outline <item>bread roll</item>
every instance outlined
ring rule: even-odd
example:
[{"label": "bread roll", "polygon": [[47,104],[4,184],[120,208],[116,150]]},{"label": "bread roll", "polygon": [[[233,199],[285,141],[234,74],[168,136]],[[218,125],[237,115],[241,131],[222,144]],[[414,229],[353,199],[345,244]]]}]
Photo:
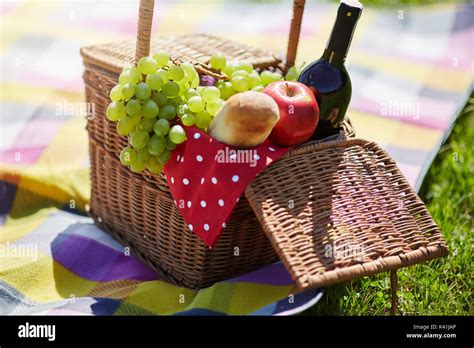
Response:
[{"label": "bread roll", "polygon": [[272,97],[260,92],[249,91],[236,94],[229,98],[214,118],[209,128],[209,134],[214,138],[229,145],[243,148],[256,146],[264,142],[279,119],[279,109],[277,104]]}]

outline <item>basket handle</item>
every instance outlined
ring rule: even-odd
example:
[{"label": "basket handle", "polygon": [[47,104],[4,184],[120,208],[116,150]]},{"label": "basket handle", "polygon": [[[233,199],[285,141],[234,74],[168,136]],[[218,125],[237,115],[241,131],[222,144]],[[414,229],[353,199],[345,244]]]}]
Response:
[{"label": "basket handle", "polygon": [[[154,0],[140,0],[139,11],[135,57],[136,63],[141,58],[150,54],[150,43],[154,4]],[[293,11],[292,16],[285,63],[286,67],[289,67],[294,65],[299,40],[301,25],[305,2],[305,0],[293,0]]]},{"label": "basket handle", "polygon": [[135,63],[137,63],[140,58],[150,55],[150,43],[152,22],[153,18],[154,4],[154,0],[140,0],[139,11],[138,23],[136,44],[135,57]]},{"label": "basket handle", "polygon": [[293,66],[295,62],[300,35],[303,13],[305,4],[305,0],[293,0],[293,9],[290,28],[287,50],[285,64],[287,68]]}]

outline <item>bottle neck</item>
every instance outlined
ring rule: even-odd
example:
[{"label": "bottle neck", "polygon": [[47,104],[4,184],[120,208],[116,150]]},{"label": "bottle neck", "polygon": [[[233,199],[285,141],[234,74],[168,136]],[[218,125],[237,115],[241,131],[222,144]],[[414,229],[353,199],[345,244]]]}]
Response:
[{"label": "bottle neck", "polygon": [[322,58],[329,62],[332,65],[336,67],[341,68],[344,64],[346,58],[345,56],[338,53],[333,50],[326,48],[323,53]]},{"label": "bottle neck", "polygon": [[332,64],[337,65],[343,64],[347,55],[357,23],[362,11],[362,5],[356,1],[350,0],[342,0],[338,10],[336,20],[334,25],[323,56],[326,59]]}]

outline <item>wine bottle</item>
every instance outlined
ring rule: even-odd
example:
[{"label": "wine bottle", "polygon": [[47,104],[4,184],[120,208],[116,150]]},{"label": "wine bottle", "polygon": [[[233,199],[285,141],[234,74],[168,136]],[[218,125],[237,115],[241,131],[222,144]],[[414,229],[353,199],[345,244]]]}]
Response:
[{"label": "wine bottle", "polygon": [[329,39],[323,54],[321,58],[307,66],[300,74],[298,81],[307,85],[314,93],[320,109],[320,115],[319,128],[335,128],[339,127],[343,120],[351,98],[352,91],[350,78],[344,64],[356,25],[363,8],[362,4],[355,0],[341,0],[336,19]]}]

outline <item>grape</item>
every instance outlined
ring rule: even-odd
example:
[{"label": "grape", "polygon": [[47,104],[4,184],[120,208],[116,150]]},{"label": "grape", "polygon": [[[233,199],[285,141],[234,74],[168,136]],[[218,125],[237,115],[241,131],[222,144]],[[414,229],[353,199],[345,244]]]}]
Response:
[{"label": "grape", "polygon": [[131,100],[127,103],[126,110],[128,115],[133,116],[140,115],[141,113],[141,105],[139,101],[134,99],[135,100]]},{"label": "grape", "polygon": [[233,62],[227,62],[225,67],[222,71],[230,78],[233,72],[236,70]]},{"label": "grape", "polygon": [[169,132],[169,137],[172,142],[176,144],[180,144],[184,142],[186,139],[186,133],[183,127],[179,125],[172,126]]},{"label": "grape", "polygon": [[136,161],[130,165],[130,168],[133,172],[138,173],[142,172],[146,167],[146,163],[141,162],[137,161]]},{"label": "grape", "polygon": [[193,64],[186,62],[185,62],[180,65],[180,66],[185,72],[188,76],[188,78],[190,77],[194,77],[197,73],[195,69]]},{"label": "grape", "polygon": [[191,126],[195,124],[196,120],[194,115],[190,114],[185,114],[181,117],[181,121],[183,125],[187,126]]},{"label": "grape", "polygon": [[272,82],[273,82],[273,73],[267,70],[263,71],[262,71],[260,75],[261,79],[263,85],[266,86]]},{"label": "grape", "polygon": [[205,103],[201,96],[194,96],[188,100],[188,105],[189,109],[193,112],[199,112],[203,110],[205,106]]},{"label": "grape", "polygon": [[158,155],[164,151],[166,147],[166,140],[164,136],[154,135],[150,138],[150,140],[148,144],[148,152],[153,155]]},{"label": "grape", "polygon": [[169,137],[168,135],[166,138],[166,148],[171,151],[175,149],[177,146],[177,144],[173,143]]},{"label": "grape", "polygon": [[211,56],[210,63],[211,67],[215,69],[220,70],[224,69],[226,66],[226,57],[221,53],[216,53]]},{"label": "grape", "polygon": [[165,148],[160,154],[156,155],[156,158],[158,162],[162,164],[166,164],[171,157],[171,152],[169,149]]},{"label": "grape", "polygon": [[125,166],[130,165],[136,161],[137,155],[136,151],[130,147],[127,147],[123,148],[120,154],[120,160],[123,166],[124,165]]},{"label": "grape", "polygon": [[159,107],[163,107],[163,106],[167,105],[168,101],[168,99],[166,95],[162,92],[157,92],[159,93],[155,93],[152,95],[152,99],[156,102]]},{"label": "grape", "polygon": [[130,138],[130,142],[133,147],[137,149],[141,149],[147,146],[148,143],[150,138],[149,134],[146,131],[142,130],[138,130],[133,133],[132,133]]},{"label": "grape", "polygon": [[170,59],[170,57],[169,53],[163,50],[158,50],[153,56],[153,57],[157,63],[158,67],[162,68],[162,67],[166,65]]},{"label": "grape", "polygon": [[158,114],[158,117],[161,119],[165,119],[169,121],[173,120],[176,116],[176,109],[174,106],[170,105],[165,105],[165,106],[161,108]]},{"label": "grape", "polygon": [[198,74],[197,74],[192,78],[191,82],[191,86],[192,88],[196,88],[198,87],[200,83],[200,79]]},{"label": "grape", "polygon": [[216,101],[220,98],[220,92],[218,88],[213,86],[209,86],[211,87],[205,87],[202,92],[202,98],[205,102],[210,103],[212,103]]},{"label": "grape", "polygon": [[262,84],[262,81],[260,76],[257,71],[253,71],[252,73],[248,75],[249,87],[252,88],[263,85]]},{"label": "grape", "polygon": [[179,95],[185,96],[184,95],[190,86],[190,84],[189,84],[183,80],[179,82],[178,81],[179,91]]},{"label": "grape", "polygon": [[133,121],[131,117],[127,116],[122,118],[121,118],[117,124],[117,131],[119,135],[124,136],[128,135],[133,129],[134,127]]},{"label": "grape", "polygon": [[285,76],[285,79],[289,81],[297,81],[298,77],[299,77],[299,73],[298,69],[294,66],[293,66],[289,68]]},{"label": "grape", "polygon": [[132,66],[128,67],[130,74],[132,78],[135,82],[131,81],[130,82],[130,83],[135,84],[142,80],[142,76],[140,72],[139,71],[137,66]]},{"label": "grape", "polygon": [[177,83],[179,84],[179,85],[184,87],[185,89],[186,90],[182,93],[180,93],[183,97],[187,91],[187,90],[191,88],[191,81],[186,78],[181,81]]},{"label": "grape", "polygon": [[221,99],[222,97],[225,101],[226,100],[236,93],[236,92],[232,86],[232,83],[228,81],[225,81],[220,89],[221,95]]},{"label": "grape", "polygon": [[170,81],[165,84],[164,85],[162,89],[163,93],[169,98],[172,98],[178,95],[180,90],[179,87],[179,86],[176,82],[172,81]]},{"label": "grape", "polygon": [[151,57],[143,57],[139,60],[138,65],[138,70],[143,74],[151,74],[155,73],[158,68],[158,64],[157,64],[156,60]]},{"label": "grape", "polygon": [[198,91],[199,96],[201,96],[202,92],[205,87],[203,86],[199,86],[197,87],[196,88],[197,93]]},{"label": "grape", "polygon": [[258,86],[256,86],[251,89],[252,91],[261,92],[264,90],[264,87],[260,85]]},{"label": "grape", "polygon": [[224,102],[222,99],[218,99],[216,102],[212,103],[208,103],[206,106],[206,111],[208,111],[211,116],[215,116],[224,104]]},{"label": "grape", "polygon": [[178,106],[177,111],[178,116],[182,117],[185,114],[190,112],[189,107],[186,103],[182,103]]},{"label": "grape", "polygon": [[111,100],[114,101],[118,101],[123,98],[122,91],[122,85],[119,84],[112,88],[109,95]]},{"label": "grape", "polygon": [[169,80],[168,72],[167,71],[163,69],[159,69],[156,73],[162,80],[164,85],[165,84],[170,81]]},{"label": "grape", "polygon": [[194,96],[199,96],[199,93],[195,90],[197,89],[191,88],[187,90],[185,94],[185,99],[188,100]]},{"label": "grape", "polygon": [[236,91],[241,92],[247,91],[249,88],[249,84],[247,78],[240,76],[236,76],[231,79],[232,86]]},{"label": "grape", "polygon": [[154,125],[156,120],[153,118],[145,118],[140,122],[139,129],[146,131],[147,133],[151,132],[154,128]]},{"label": "grape", "polygon": [[134,84],[130,83],[126,83],[122,88],[122,95],[125,100],[129,100],[133,97],[135,92],[135,88]]},{"label": "grape", "polygon": [[176,109],[181,102],[182,104],[182,99],[179,95],[173,98],[168,99],[168,105],[171,105],[175,107]]},{"label": "grape", "polygon": [[119,82],[120,84],[124,84],[129,83],[134,84],[138,83],[141,79],[141,76],[136,67],[131,67],[123,69],[123,70],[119,77]]},{"label": "grape", "polygon": [[195,121],[196,126],[202,129],[206,129],[210,123],[211,121],[211,115],[206,111],[201,111],[197,113],[195,117],[196,119],[196,123]]},{"label": "grape", "polygon": [[235,65],[235,70],[244,70],[248,73],[250,74],[253,70],[253,67],[251,63],[245,60],[241,60],[243,61],[238,61]]},{"label": "grape", "polygon": [[150,157],[147,164],[147,169],[153,174],[158,174],[162,172],[164,166],[157,161],[156,157],[152,156],[150,156]]},{"label": "grape", "polygon": [[121,118],[125,116],[126,116],[126,108],[122,102],[112,101],[108,106],[106,111],[106,115],[109,120],[112,121],[116,122],[117,121]]},{"label": "grape", "polygon": [[195,81],[199,83],[195,86],[192,87],[195,88],[200,83],[200,79],[199,75],[196,70],[192,70],[194,71],[186,72],[187,78],[187,80],[190,84],[191,85],[195,83],[194,81]]},{"label": "grape", "polygon": [[168,71],[169,78],[174,81],[180,81],[185,77],[185,73],[183,69],[180,67],[176,65],[171,65]]},{"label": "grape", "polygon": [[283,76],[279,73],[275,72],[271,74],[273,75],[272,76],[273,82],[284,80]]},{"label": "grape", "polygon": [[159,108],[155,101],[151,100],[153,99],[149,99],[145,101],[142,107],[142,112],[144,117],[147,118],[151,119],[156,117],[158,115],[159,109]]},{"label": "grape", "polygon": [[170,124],[169,121],[163,118],[164,119],[160,119],[155,122],[153,127],[155,134],[160,136],[164,136],[169,133],[168,132],[170,128]]},{"label": "grape", "polygon": [[134,127],[135,127],[139,125],[141,123],[142,119],[141,115],[139,113],[138,115],[130,116],[129,116],[132,121],[133,128]]},{"label": "grape", "polygon": [[214,86],[216,82],[216,79],[213,77],[208,75],[204,75],[200,77],[200,85],[203,86]]},{"label": "grape", "polygon": [[147,83],[143,82],[140,82],[135,88],[135,96],[140,99],[142,100],[146,100],[150,98],[151,94],[151,90]]},{"label": "grape", "polygon": [[231,76],[232,78],[237,76],[241,76],[246,78],[250,75],[249,74],[247,71],[243,70],[235,70],[232,74]]},{"label": "grape", "polygon": [[148,161],[150,157],[150,153],[149,153],[147,148],[144,148],[137,151],[137,161],[145,163],[148,162]]},{"label": "grape", "polygon": [[160,91],[162,89],[163,85],[163,81],[159,75],[155,73],[156,74],[151,74],[146,77],[146,82],[152,90]]}]

